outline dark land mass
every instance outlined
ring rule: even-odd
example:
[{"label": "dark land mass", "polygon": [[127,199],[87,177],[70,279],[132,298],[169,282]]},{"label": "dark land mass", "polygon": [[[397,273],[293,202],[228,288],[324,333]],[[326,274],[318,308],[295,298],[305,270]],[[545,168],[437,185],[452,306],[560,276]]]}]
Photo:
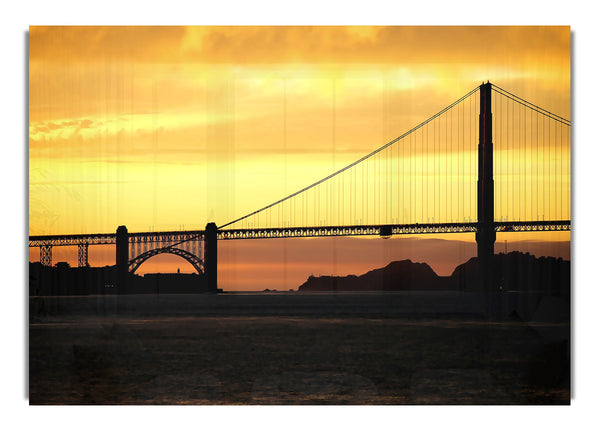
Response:
[{"label": "dark land mass", "polygon": [[[444,290],[477,291],[477,258],[472,258],[466,263],[459,265],[449,277],[438,276],[427,263],[417,263],[407,260],[392,262],[383,268],[373,270],[361,275],[309,277],[307,281],[299,287],[299,291],[421,291]],[[528,253],[512,252],[507,254],[498,254],[494,256],[494,276],[495,290],[517,291],[522,292],[535,291],[565,299],[570,297],[570,262],[560,258],[548,257],[538,258]]]},{"label": "dark land mass", "polygon": [[[59,262],[53,267],[46,267],[37,262],[29,262],[29,296],[91,295],[116,294],[186,294],[207,292],[205,276],[197,274],[160,274],[130,275],[126,288],[117,289],[117,271],[115,266],[73,268],[65,262]],[[349,291],[434,291],[451,290],[473,292],[478,291],[477,278],[477,257],[458,266],[450,276],[438,276],[427,263],[415,263],[409,260],[392,262],[384,268],[375,269],[361,275],[309,277],[297,290],[310,292]],[[568,300],[570,296],[570,261],[552,257],[536,257],[528,253],[512,252],[508,254],[498,254],[494,256],[495,275],[494,276],[495,290],[526,292],[533,291],[539,292]],[[264,292],[276,291],[268,289]]]},{"label": "dark land mass", "polygon": [[439,277],[427,263],[414,263],[410,260],[392,262],[383,268],[372,270],[360,276],[353,275],[343,276],[310,276],[306,282],[299,287],[299,291],[389,291],[412,290],[444,290],[450,288],[447,277]]},{"label": "dark land mass", "polygon": [[164,273],[146,274],[142,276],[135,274],[128,274],[129,279],[125,288],[117,289],[117,282],[118,276],[116,266],[94,267],[71,267],[67,262],[60,262],[52,267],[45,266],[38,262],[29,262],[29,296],[96,295],[133,294],[181,294],[204,293],[208,291],[204,275],[195,274],[175,273]]}]

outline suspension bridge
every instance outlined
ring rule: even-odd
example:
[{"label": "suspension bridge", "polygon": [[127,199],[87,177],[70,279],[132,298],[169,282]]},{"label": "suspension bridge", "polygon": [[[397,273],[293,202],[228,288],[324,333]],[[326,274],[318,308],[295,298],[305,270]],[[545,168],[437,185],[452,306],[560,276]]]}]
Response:
[{"label": "suspension bridge", "polygon": [[489,82],[481,85],[411,129],[361,158],[298,191],[220,226],[211,221],[204,230],[129,233],[125,226],[120,226],[115,233],[29,236],[29,247],[39,247],[41,264],[52,267],[52,248],[58,246],[78,246],[78,266],[89,266],[88,250],[91,245],[115,244],[119,287],[125,286],[128,274],[134,273],[143,262],[161,253],[175,254],[190,262],[198,273],[203,275],[210,291],[217,291],[217,242],[226,240],[368,235],[385,237],[406,234],[476,233],[479,283],[482,289],[490,289],[496,232],[570,231],[570,148],[571,122]]}]

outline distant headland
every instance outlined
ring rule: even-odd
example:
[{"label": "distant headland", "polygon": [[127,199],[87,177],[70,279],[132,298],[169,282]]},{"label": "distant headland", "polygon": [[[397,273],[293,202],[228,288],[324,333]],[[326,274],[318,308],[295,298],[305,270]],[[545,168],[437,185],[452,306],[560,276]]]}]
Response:
[{"label": "distant headland", "polygon": [[[372,270],[362,275],[332,276],[309,276],[306,282],[299,286],[299,291],[407,291],[452,290],[477,291],[477,259],[475,257],[456,267],[451,276],[438,276],[427,263],[416,263],[409,260],[395,261],[382,268]],[[528,253],[512,252],[507,254],[495,254],[494,259],[495,273],[493,279],[498,290],[513,291],[537,291],[556,296],[568,298],[570,290],[570,261],[552,257],[536,257]]]}]

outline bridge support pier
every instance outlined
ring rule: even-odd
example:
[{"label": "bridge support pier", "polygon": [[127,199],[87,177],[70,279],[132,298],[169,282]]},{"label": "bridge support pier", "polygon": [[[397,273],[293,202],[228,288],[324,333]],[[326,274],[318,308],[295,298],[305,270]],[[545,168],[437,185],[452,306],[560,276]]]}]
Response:
[{"label": "bridge support pier", "polygon": [[78,244],[78,267],[89,267],[88,251],[89,245],[88,243],[81,243],[83,244]]},{"label": "bridge support pier", "polygon": [[128,291],[129,279],[128,267],[129,249],[129,238],[127,229],[125,225],[119,226],[116,232],[116,259],[117,281],[117,288],[119,293],[125,293]]},{"label": "bridge support pier", "polygon": [[48,244],[44,244],[40,246],[40,263],[45,266],[51,267],[52,265],[52,245]]},{"label": "bridge support pier", "polygon": [[217,282],[217,227],[215,223],[211,222],[206,225],[204,237],[204,270],[208,291],[216,293],[218,291]]},{"label": "bridge support pier", "polygon": [[478,159],[478,180],[477,184],[478,212],[478,225],[476,234],[478,265],[477,269],[479,290],[489,292],[495,290],[494,281],[494,245],[496,237],[494,218],[494,194],[493,161],[492,123],[491,100],[491,83],[480,85],[480,105]]}]

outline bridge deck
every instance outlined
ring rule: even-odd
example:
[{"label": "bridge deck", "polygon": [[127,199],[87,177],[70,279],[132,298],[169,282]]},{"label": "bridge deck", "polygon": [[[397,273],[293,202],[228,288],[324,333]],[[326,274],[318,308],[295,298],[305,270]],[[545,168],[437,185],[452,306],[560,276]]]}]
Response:
[{"label": "bridge deck", "polygon": [[[373,235],[378,236],[453,233],[460,233],[477,232],[477,222],[461,223],[403,224],[377,225],[336,226],[306,227],[268,228],[224,229],[218,232],[218,240],[283,238],[304,237],[355,236]],[[29,236],[29,247],[52,246],[71,246],[83,244],[93,245],[110,244],[116,244],[116,234],[112,233],[97,234],[57,235],[35,236]],[[495,228],[497,232],[532,232],[555,231],[570,231],[571,225],[570,219],[557,221],[525,221],[495,222]],[[205,230],[149,232],[129,233],[130,242],[150,242],[177,243],[202,238]]]}]

